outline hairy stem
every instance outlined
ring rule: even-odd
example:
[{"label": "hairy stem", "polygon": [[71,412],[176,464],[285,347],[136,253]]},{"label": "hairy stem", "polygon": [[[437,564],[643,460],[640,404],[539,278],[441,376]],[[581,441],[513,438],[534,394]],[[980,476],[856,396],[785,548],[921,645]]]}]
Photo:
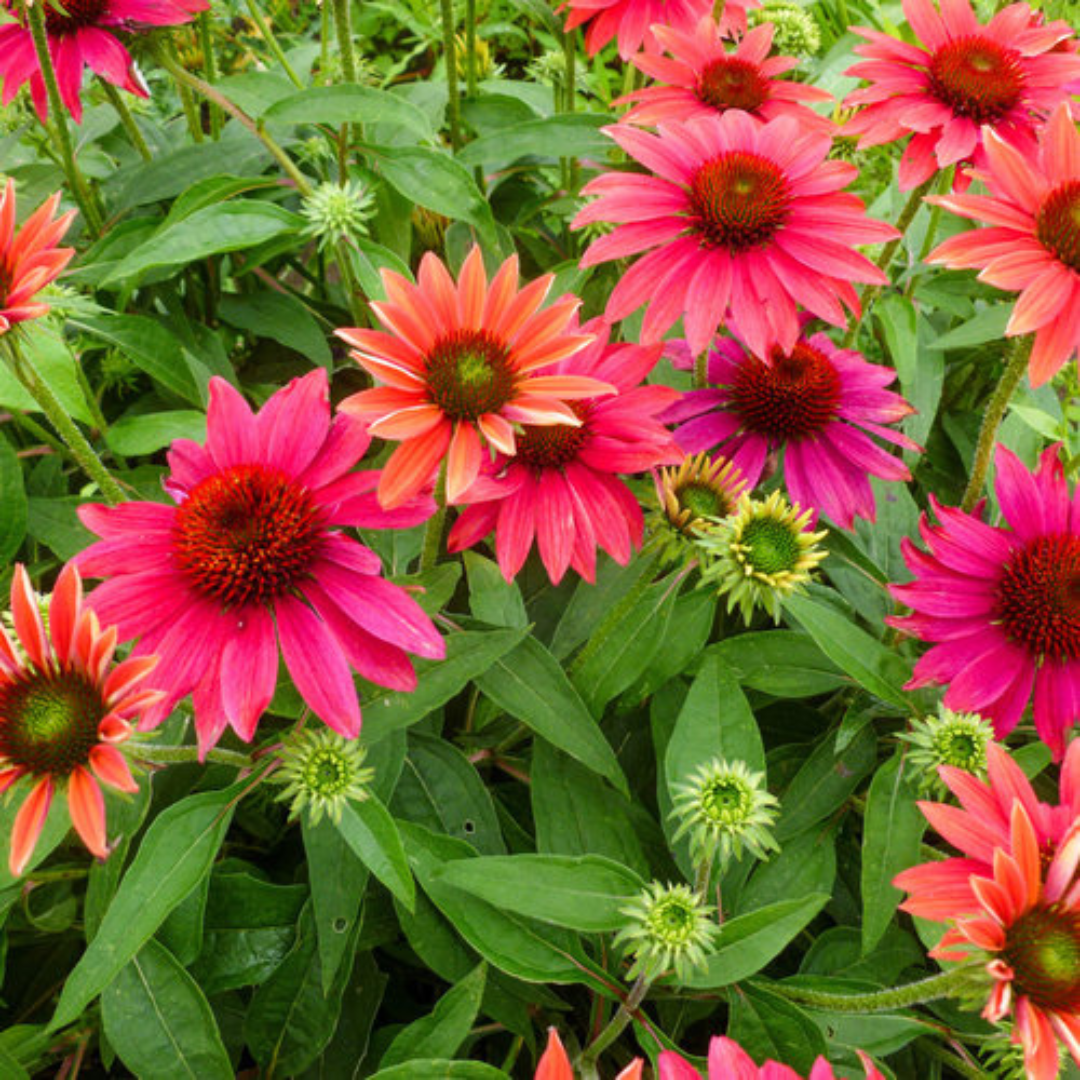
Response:
[{"label": "hairy stem", "polygon": [[257,4],[256,0],[248,0],[247,5],[250,14],[261,36],[285,72],[288,78],[298,90],[303,89],[303,84],[288,61],[269,22],[265,19]]},{"label": "hairy stem", "polygon": [[[209,11],[203,11],[198,15],[197,24],[203,59],[203,68],[207,81],[211,84],[216,83],[218,76],[218,69],[213,45],[212,24]],[[216,141],[220,138],[223,122],[223,115],[221,110],[217,105],[211,104],[209,111],[210,130],[212,139]]]},{"label": "hairy stem", "polygon": [[954,996],[962,989],[970,987],[973,975],[985,966],[980,962],[974,962],[896,988],[858,994],[838,994],[812,990],[779,982],[769,984],[769,990],[796,1003],[832,1012],[851,1013],[869,1013],[899,1009]]},{"label": "hairy stem", "polygon": [[1007,347],[1005,369],[985,411],[979,433],[971,474],[960,507],[969,513],[981,495],[992,457],[996,436],[1011,399],[1025,373],[1034,341],[1034,334],[1012,338]]},{"label": "hairy stem", "polygon": [[649,989],[650,981],[643,975],[638,977],[628,995],[607,1025],[582,1053],[577,1063],[584,1077],[595,1071],[595,1065],[602,1053],[616,1040],[632,1019],[633,1013],[639,1008]]},{"label": "hairy stem", "polygon": [[448,91],[448,104],[447,113],[449,122],[451,147],[456,151],[461,146],[460,115],[460,106],[457,81],[457,52],[454,25],[452,0],[440,0],[447,87]]},{"label": "hairy stem", "polygon": [[103,90],[107,99],[117,114],[130,142],[145,162],[152,160],[152,154],[132,114],[122,96],[112,83],[105,79],[99,77],[99,83]]}]

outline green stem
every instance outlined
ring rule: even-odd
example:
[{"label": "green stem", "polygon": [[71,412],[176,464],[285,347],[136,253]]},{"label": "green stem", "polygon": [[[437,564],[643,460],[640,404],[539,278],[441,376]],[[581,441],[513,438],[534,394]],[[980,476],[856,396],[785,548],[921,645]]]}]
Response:
[{"label": "green stem", "polygon": [[[937,178],[933,176],[912,191],[895,225],[900,235],[888,242],[882,250],[875,264],[880,271],[887,272],[908,228],[921,207],[924,198]],[[861,326],[874,302],[883,289],[884,285],[868,285],[863,288],[860,295],[861,317],[854,322],[843,340],[843,348],[849,348],[854,344]]]},{"label": "green stem", "polygon": [[452,0],[440,0],[447,87],[448,91],[448,107],[447,112],[449,121],[451,146],[455,151],[461,146],[460,117],[460,106],[458,98],[456,42],[455,38]]},{"label": "green stem", "polygon": [[330,22],[331,16],[331,4],[325,0],[320,5],[320,47],[319,78],[321,82],[328,85],[330,81],[329,72]]},{"label": "green stem", "polygon": [[34,3],[24,0],[24,13],[30,29],[37,60],[46,89],[50,114],[50,125],[54,130],[60,150],[63,167],[69,185],[91,232],[97,236],[101,233],[103,224],[102,217],[76,161],[73,146],[67,124],[67,111],[61,97],[49,48],[45,20],[45,0]]},{"label": "green stem", "polygon": [[[576,67],[576,31],[571,31],[563,34],[564,76],[563,97],[560,111],[572,114],[575,110]],[[571,194],[578,187],[578,162],[575,156],[562,159],[564,178],[564,185]]]},{"label": "green stem", "polygon": [[1007,347],[1005,369],[985,411],[979,433],[971,474],[960,507],[965,511],[970,512],[981,495],[991,460],[996,436],[1011,399],[1025,373],[1034,341],[1034,334],[1012,338]]},{"label": "green stem", "polygon": [[650,559],[650,565],[646,567],[630,589],[608,613],[589,639],[568,669],[568,674],[571,678],[581,671],[590,658],[597,653],[617,626],[652,584],[655,562]]},{"label": "green stem", "polygon": [[467,97],[474,98],[477,93],[476,24],[476,0],[466,0],[465,17],[465,45],[466,57],[465,61],[466,93]]},{"label": "green stem", "polygon": [[264,40],[294,86],[299,90],[304,89],[303,84],[288,61],[270,25],[263,16],[255,0],[247,0],[247,6],[252,19],[259,31],[260,35]]},{"label": "green stem", "polygon": [[73,455],[83,471],[97,483],[105,499],[113,505],[125,500],[125,493],[116,480],[107,469],[28,356],[21,349],[14,334],[10,333],[4,336],[11,362],[10,366],[22,385],[30,392]]},{"label": "green stem", "polygon": [[68,453],[67,447],[59,440],[30,417],[16,410],[8,414],[15,425],[21,428],[33,437],[59,454],[64,455]]},{"label": "green stem", "polygon": [[[176,73],[180,71],[184,77],[189,74],[181,62],[174,43],[170,40],[155,50],[155,55],[161,65],[172,74],[178,90],[190,135],[194,143],[203,143],[204,137],[199,110],[190,85],[186,79]],[[152,47],[158,43],[151,39]]]},{"label": "green stem", "polygon": [[347,82],[355,84],[358,80],[358,72],[353,45],[353,40],[351,22],[351,0],[332,0],[336,31],[342,64],[342,71]]},{"label": "green stem", "polygon": [[708,384],[708,364],[709,350],[707,349],[695,359],[693,379],[693,387],[696,389],[707,388]]},{"label": "green stem", "polygon": [[696,893],[703,898],[706,896],[711,878],[713,862],[713,857],[711,853],[707,858],[703,859],[698,865],[696,869],[695,884],[694,888]]},{"label": "green stem", "polygon": [[420,567],[420,572],[423,573],[433,568],[437,564],[442,548],[442,541],[446,516],[446,496],[445,492],[446,482],[446,464],[444,460],[440,468],[436,483],[435,498],[437,506],[436,512],[428,521],[425,528]]},{"label": "green stem", "polygon": [[335,246],[335,258],[341,277],[341,284],[354,326],[362,326],[365,316],[358,283],[353,268],[349,245],[347,240],[339,240]]},{"label": "green stem", "polygon": [[141,761],[162,765],[206,761],[204,762],[229,765],[242,769],[252,768],[253,760],[246,754],[217,747],[212,748],[207,751],[204,758],[199,758],[199,747],[190,745],[176,745],[172,746],[148,743],[133,744],[132,753]]},{"label": "green stem", "polygon": [[947,1065],[949,1069],[967,1080],[986,1080],[986,1073],[981,1069],[971,1064],[956,1054],[938,1046],[932,1039],[918,1041],[917,1047],[930,1056]]},{"label": "green stem", "polygon": [[633,1013],[639,1008],[649,989],[650,981],[644,976],[639,976],[628,995],[607,1025],[582,1053],[578,1061],[578,1066],[584,1076],[595,1072],[595,1065],[604,1051],[613,1044],[632,1019]]},{"label": "green stem", "polygon": [[99,83],[103,90],[107,99],[117,114],[130,142],[144,160],[148,162],[152,159],[152,154],[134,118],[122,96],[112,83],[105,79],[99,77]]},{"label": "green stem", "polygon": [[[199,14],[197,21],[199,35],[203,57],[203,68],[208,82],[212,84],[216,82],[218,77],[218,71],[213,43],[212,24],[209,11],[204,11]],[[223,114],[218,106],[211,104],[209,111],[209,116],[212,140],[216,141],[220,138],[223,122]]]},{"label": "green stem", "polygon": [[261,141],[291,179],[302,196],[309,196],[312,191],[311,185],[292,160],[276,141],[257,123],[211,85],[189,72],[164,50],[158,49],[156,55],[158,60],[182,88],[186,87],[197,92],[209,101],[218,105]]},{"label": "green stem", "polygon": [[769,990],[796,1003],[831,1012],[848,1013],[870,1013],[905,1008],[954,996],[960,991],[971,987],[973,975],[985,968],[981,961],[962,965],[918,981],[895,988],[859,994],[838,994],[812,990],[779,982],[769,983]]}]

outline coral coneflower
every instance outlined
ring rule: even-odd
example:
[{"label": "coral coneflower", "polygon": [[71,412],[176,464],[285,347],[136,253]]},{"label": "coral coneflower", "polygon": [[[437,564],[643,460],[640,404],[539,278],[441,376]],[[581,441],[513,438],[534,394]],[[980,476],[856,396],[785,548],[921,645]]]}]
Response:
[{"label": "coral coneflower", "polygon": [[854,281],[885,283],[885,275],[851,246],[896,237],[894,227],[866,218],[862,201],[841,191],[858,173],[853,164],[826,160],[832,141],[826,133],[805,130],[790,116],[779,116],[763,124],[734,108],[720,115],[660,124],[656,135],[622,123],[604,130],[651,174],[607,173],[591,181],[583,191],[601,196],[576,215],[574,228],[602,220],[619,223],[615,231],[592,242],[581,262],[585,266],[650,251],[627,269],[608,300],[606,317],[614,322],[647,303],[642,333],[644,341],[658,339],[682,314],[691,351],[701,353],[731,309],[737,312],[742,335],[754,353],[761,355],[775,342],[789,352],[798,338],[797,302],[834,326],[845,323],[842,303],[858,311]]},{"label": "coral coneflower", "polygon": [[846,133],[861,135],[859,147],[883,144],[912,135],[901,161],[899,177],[901,190],[913,188],[932,177],[937,169],[968,160],[981,167],[984,162],[982,130],[986,124],[1027,156],[1034,150],[1034,131],[1057,104],[1068,97],[1067,83],[1080,75],[1080,56],[1054,48],[1073,34],[1064,20],[1039,25],[1027,3],[1013,3],[998,12],[986,26],[979,23],[968,0],[949,0],[938,10],[930,0],[903,0],[904,13],[920,44],[916,46],[871,29],[853,28],[870,43],[854,49],[867,60],[853,66],[845,74],[869,80],[872,84],[849,95],[844,106],[867,106],[846,124]]},{"label": "coral coneflower", "polygon": [[162,697],[160,693],[140,686],[158,662],[155,657],[140,657],[112,664],[118,635],[112,625],[103,631],[95,614],[83,606],[81,580],[70,563],[61,571],[49,603],[46,626],[24,567],[16,564],[11,590],[11,610],[17,645],[0,626],[0,791],[6,791],[24,776],[31,785],[12,826],[9,863],[11,873],[19,877],[29,862],[57,791],[65,794],[72,823],[90,852],[101,859],[108,855],[105,805],[99,782],[126,793],[139,790],[119,746],[130,737],[132,720]]},{"label": "coral coneflower", "polygon": [[706,364],[709,388],[689,391],[664,419],[682,422],[674,434],[687,453],[717,448],[739,467],[751,487],[758,484],[770,455],[783,451],[785,485],[794,503],[826,513],[839,526],[850,529],[856,516],[874,520],[876,506],[868,476],[905,481],[911,475],[902,461],[879,446],[875,438],[909,449],[920,449],[911,439],[889,427],[913,412],[902,396],[884,388],[895,379],[895,372],[887,366],[869,364],[858,352],[838,347],[823,333],[800,338],[790,351],[775,346],[761,357],[746,352],[734,339],[718,340]]},{"label": "coral coneflower", "polygon": [[[548,1028],[548,1041],[544,1052],[539,1061],[533,1080],[575,1080],[570,1060],[555,1028]],[[640,1080],[642,1074],[643,1060],[637,1057],[617,1075],[616,1080]]]},{"label": "coral coneflower", "polygon": [[340,414],[331,424],[327,375],[321,369],[290,383],[254,415],[240,394],[221,378],[211,379],[206,446],[179,439],[171,447],[166,488],[179,506],[133,501],[113,507],[86,504],[78,512],[84,524],[104,539],[87,548],[76,560],[86,574],[107,578],[88,601],[105,622],[116,623],[122,640],[139,637],[137,652],[161,655],[156,682],[169,696],[144,716],[142,727],[154,727],[190,692],[201,752],[216,744],[228,723],[248,742],[274,693],[278,670],[278,643],[296,687],[317,715],[343,736],[355,737],[362,720],[350,668],[373,682],[401,690],[413,689],[416,679],[407,653],[441,659],[445,643],[417,603],[401,588],[383,579],[378,555],[340,532],[342,526],[369,528],[416,525],[435,512],[432,499],[420,499],[390,514],[379,508],[374,493],[378,472],[350,472],[371,441],[363,426]]},{"label": "coral coneflower", "polygon": [[931,199],[954,213],[988,223],[992,227],[972,230],[946,240],[930,254],[928,261],[942,263],[951,268],[982,268],[978,278],[1000,288],[1020,292],[1005,334],[1036,333],[1028,370],[1033,386],[1042,385],[1080,349],[1080,137],[1067,106],[1061,104],[1041,133],[1037,154],[1021,153],[990,132],[985,141],[985,170],[978,175],[990,191],[989,196],[959,195]]},{"label": "coral coneflower", "polygon": [[364,419],[373,435],[401,441],[384,468],[378,491],[382,506],[393,509],[430,484],[445,457],[447,500],[455,503],[480,474],[484,441],[507,456],[516,453],[515,423],[536,426],[582,423],[567,400],[593,397],[611,389],[607,384],[580,375],[540,374],[536,371],[573,355],[593,339],[571,325],[580,300],[567,294],[540,310],[554,277],[546,274],[519,290],[517,256],[505,261],[489,286],[479,247],[471,249],[456,286],[442,260],[430,252],[422,258],[417,285],[389,270],[381,272],[388,299],[370,305],[388,331],[340,328],[336,334],[353,347],[352,357],[383,385],[354,395],[341,404],[342,411]]},{"label": "coral coneflower", "polygon": [[1003,746],[991,742],[986,749],[986,782],[959,768],[943,765],[939,770],[941,779],[961,806],[921,801],[920,808],[933,827],[960,855],[912,867],[898,875],[894,884],[912,894],[900,907],[911,914],[936,921],[975,913],[981,904],[972,886],[972,876],[993,877],[994,850],[1009,847],[1012,806],[1017,802],[1022,805],[1033,828],[1044,865],[1049,864],[1070,827],[1080,818],[1080,739],[1072,742],[1061,767],[1059,805],[1049,805],[1039,800],[1025,774]]},{"label": "coral coneflower", "polygon": [[707,16],[690,32],[663,26],[654,27],[654,35],[670,56],[641,53],[631,63],[660,84],[634,92],[616,102],[635,101],[623,120],[648,125],[668,120],[686,120],[739,108],[762,122],[786,113],[797,119],[805,127],[831,131],[832,121],[814,112],[800,102],[832,100],[828,92],[802,83],[776,78],[799,64],[795,57],[769,56],[773,35],[773,25],[766,23],[749,32],[731,54],[725,48],[719,24]]},{"label": "coral coneflower", "polygon": [[[85,66],[107,81],[143,98],[148,95],[136,73],[133,59],[117,35],[189,22],[201,11],[209,10],[208,0],[64,0],[63,5],[44,2],[48,46],[62,101],[76,122],[81,122],[82,108],[80,90]],[[1,0],[16,21],[0,27],[0,75],[4,80],[3,105],[10,104],[20,87],[28,82],[35,107],[43,122],[48,116],[47,94],[29,27],[23,22],[22,5],[16,0]]]},{"label": "coral coneflower", "polygon": [[585,35],[586,50],[590,56],[594,55],[610,41],[617,38],[619,56],[625,62],[644,46],[655,50],[657,46],[652,30],[654,24],[663,24],[679,29],[691,29],[712,7],[710,0],[565,0],[558,10],[570,9],[564,29],[568,32],[587,23]]},{"label": "coral coneflower", "polygon": [[595,319],[583,328],[598,335],[594,343],[550,369],[553,374],[590,376],[618,388],[618,394],[582,400],[574,405],[581,425],[528,426],[517,436],[515,457],[501,456],[462,498],[468,503],[451,531],[447,545],[452,552],[474,545],[494,529],[497,560],[505,578],[510,582],[522,567],[535,538],[541,558],[552,582],[559,583],[569,565],[588,581],[594,581],[598,546],[623,565],[642,541],[643,517],[639,503],[617,474],[639,472],[680,459],[672,435],[656,417],[678,399],[678,391],[668,387],[639,385],[658,360],[662,347],[607,343],[610,327]]},{"label": "coral coneflower", "polygon": [[931,526],[924,515],[919,528],[929,552],[922,552],[906,537],[901,548],[915,581],[889,587],[894,597],[914,610],[912,615],[889,618],[890,624],[936,644],[918,661],[909,688],[933,682],[950,684],[942,700],[948,708],[977,712],[993,721],[999,738],[1014,729],[1033,694],[1035,728],[1059,760],[1064,751],[1066,731],[1080,719],[1080,517],[1077,498],[1070,496],[1056,445],[1045,451],[1035,474],[1030,473],[1010,450],[998,446],[996,492],[1008,528],[990,526],[975,516],[931,502],[941,525]]},{"label": "coral coneflower", "polygon": [[[970,885],[977,903],[976,913],[944,912],[929,917],[954,924],[930,955],[952,960],[965,958],[974,949],[987,956],[986,970],[994,983],[982,1017],[995,1023],[1012,1014],[1015,1021],[1011,1040],[1023,1047],[1026,1073],[1030,1080],[1055,1080],[1059,1071],[1058,1037],[1080,1065],[1080,820],[1074,822],[1045,866],[1037,834],[1024,804],[1018,799],[1011,806],[1007,844],[988,835],[985,839],[992,846],[990,874],[972,873]],[[911,879],[910,872],[903,887],[913,890],[912,900],[918,900],[923,883]]]},{"label": "coral coneflower", "polygon": [[49,305],[35,300],[35,296],[61,273],[74,254],[74,249],[56,247],[74,216],[73,210],[54,218],[60,199],[59,191],[51,196],[29,216],[21,228],[16,229],[16,183],[9,178],[0,196],[0,336],[18,323],[40,317],[48,312]]},{"label": "coral coneflower", "polygon": [[[792,1068],[770,1060],[759,1068],[754,1061],[738,1043],[726,1037],[712,1037],[709,1048],[707,1080],[794,1080],[803,1080]],[[658,1060],[659,1080],[702,1080],[699,1072],[677,1053],[666,1050],[661,1052]],[[836,1080],[832,1067],[823,1057],[818,1057],[809,1076],[809,1080]],[[881,1074],[872,1064],[867,1056],[860,1051],[859,1055],[866,1070],[866,1080],[884,1080]]]}]

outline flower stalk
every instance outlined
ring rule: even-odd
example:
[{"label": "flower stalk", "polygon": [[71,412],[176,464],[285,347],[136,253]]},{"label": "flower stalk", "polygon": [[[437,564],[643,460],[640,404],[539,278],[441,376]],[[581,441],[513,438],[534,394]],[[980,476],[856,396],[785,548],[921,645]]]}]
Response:
[{"label": "flower stalk", "polygon": [[642,974],[637,978],[628,995],[606,1026],[582,1053],[577,1063],[584,1077],[595,1073],[595,1066],[601,1055],[608,1047],[614,1043],[629,1023],[647,994],[651,981]]},{"label": "flower stalk", "polygon": [[119,91],[107,79],[99,78],[98,81],[109,103],[117,114],[124,130],[133,146],[145,162],[149,162],[152,158],[152,154],[131,112]]},{"label": "flower stalk", "polygon": [[987,406],[979,432],[971,474],[961,502],[961,508],[968,513],[972,510],[982,493],[989,467],[998,430],[1014,393],[1026,372],[1029,358],[1034,344],[1034,334],[1029,334],[1011,339],[1006,350],[1006,366],[999,382]]},{"label": "flower stalk", "polygon": [[460,115],[460,105],[458,91],[457,68],[457,46],[454,29],[452,0],[440,0],[448,99],[447,114],[449,123],[451,147],[455,151],[461,147]]}]

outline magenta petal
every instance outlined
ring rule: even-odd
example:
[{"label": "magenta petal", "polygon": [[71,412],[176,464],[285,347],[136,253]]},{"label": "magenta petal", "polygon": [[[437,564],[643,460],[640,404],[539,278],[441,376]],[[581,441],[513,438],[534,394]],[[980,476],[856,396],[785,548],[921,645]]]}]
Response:
[{"label": "magenta petal", "polygon": [[355,738],[360,731],[361,719],[359,704],[347,661],[336,640],[322,620],[302,601],[285,595],[275,601],[275,613],[278,633],[285,662],[298,691],[316,714],[333,729],[347,738]]},{"label": "magenta petal", "polygon": [[210,401],[208,409],[206,449],[220,469],[254,462],[260,459],[255,419],[243,396],[224,379],[214,375],[209,384]]},{"label": "magenta petal", "polygon": [[311,464],[326,440],[330,424],[329,385],[326,371],[320,367],[301,378],[295,379],[272,396],[260,411],[255,421],[257,436],[261,445],[260,462],[280,469],[293,476],[303,473]]},{"label": "magenta petal", "polygon": [[278,652],[272,617],[262,605],[250,604],[233,614],[232,627],[221,658],[220,677],[222,681],[221,699],[228,721],[242,740],[249,742],[253,738],[258,721],[273,697],[278,673]]}]

